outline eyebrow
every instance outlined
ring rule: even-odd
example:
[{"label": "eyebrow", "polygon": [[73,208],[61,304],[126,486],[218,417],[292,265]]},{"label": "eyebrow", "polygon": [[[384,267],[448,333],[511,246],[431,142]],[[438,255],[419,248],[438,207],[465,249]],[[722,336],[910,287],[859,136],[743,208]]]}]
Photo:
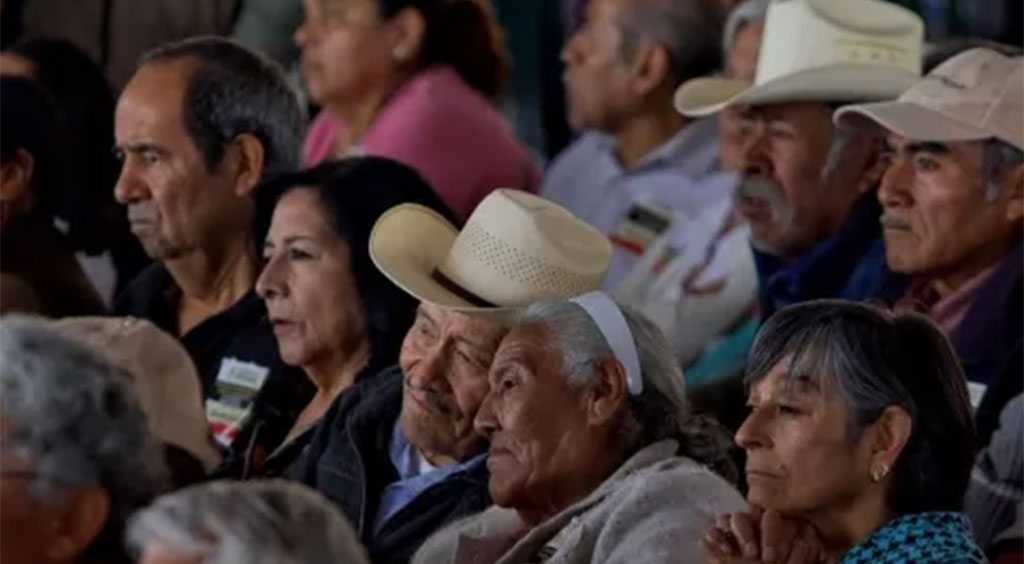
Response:
[{"label": "eyebrow", "polygon": [[115,153],[119,151],[127,153],[155,152],[163,154],[168,154],[167,150],[155,144],[148,142],[139,142],[133,143],[119,144],[115,144],[111,150]]},{"label": "eyebrow", "polygon": [[948,154],[952,151],[950,149],[946,144],[935,142],[911,142],[906,145],[904,149],[907,153],[913,154],[922,153],[926,153],[943,155]]}]

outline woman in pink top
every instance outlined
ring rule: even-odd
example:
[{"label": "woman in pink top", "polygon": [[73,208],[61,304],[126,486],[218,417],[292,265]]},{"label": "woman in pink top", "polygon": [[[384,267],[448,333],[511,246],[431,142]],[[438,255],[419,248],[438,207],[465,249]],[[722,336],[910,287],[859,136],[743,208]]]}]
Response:
[{"label": "woman in pink top", "polygon": [[305,165],[354,154],[370,154],[393,158],[417,169],[456,213],[465,219],[489,192],[501,186],[536,191],[540,178],[526,150],[518,143],[500,115],[490,104],[502,95],[508,65],[501,34],[489,7],[480,0],[304,0],[306,19],[295,36],[302,53],[303,72],[311,98],[325,108],[313,121],[304,146]]}]

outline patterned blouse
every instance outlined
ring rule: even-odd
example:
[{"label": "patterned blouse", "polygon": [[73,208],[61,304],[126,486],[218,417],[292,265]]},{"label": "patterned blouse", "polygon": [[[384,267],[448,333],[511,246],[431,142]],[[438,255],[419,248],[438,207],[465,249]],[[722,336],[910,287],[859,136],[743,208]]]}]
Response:
[{"label": "patterned blouse", "polygon": [[970,523],[963,514],[954,512],[928,512],[906,515],[894,520],[877,530],[862,543],[856,546],[845,555],[839,564],[984,564],[988,561],[973,539]]}]

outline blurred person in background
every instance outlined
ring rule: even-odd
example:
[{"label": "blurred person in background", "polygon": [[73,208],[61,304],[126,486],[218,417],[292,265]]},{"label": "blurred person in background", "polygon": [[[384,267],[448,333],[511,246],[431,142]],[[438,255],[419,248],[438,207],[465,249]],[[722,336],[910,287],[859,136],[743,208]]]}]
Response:
[{"label": "blurred person in background", "polygon": [[586,7],[586,22],[567,43],[562,54],[570,126],[584,133],[552,162],[546,173],[542,194],[595,227],[613,241],[615,252],[602,288],[614,292],[654,239],[676,224],[690,223],[715,204],[729,199],[731,177],[715,175],[717,147],[715,120],[687,120],[672,108],[673,91],[685,80],[717,71],[721,62],[721,32],[724,14],[715,0],[676,1],[670,0],[591,0]]},{"label": "blurred person in background", "polygon": [[870,564],[983,564],[986,559],[972,537],[971,526],[962,509],[975,451],[974,430],[963,372],[949,343],[939,328],[919,313],[892,313],[867,305],[837,300],[820,300],[788,307],[765,321],[751,352],[745,382],[749,389],[750,413],[736,434],[736,442],[747,451],[748,511],[722,516],[701,544],[711,564],[741,564],[759,562]]},{"label": "blurred person in background", "polygon": [[54,99],[67,168],[67,189],[54,199],[52,212],[66,226],[65,231],[87,273],[107,305],[115,296],[149,261],[131,233],[125,212],[114,200],[113,192],[119,166],[111,151],[114,142],[113,123],[115,97],[101,70],[84,52],[66,40],[43,38],[22,38],[0,54],[0,74],[14,74],[33,79]]},{"label": "blurred person in background", "polygon": [[836,113],[838,124],[857,129],[881,130],[887,136],[884,156],[887,167],[878,192],[888,268],[914,279],[902,300],[925,313],[949,334],[969,382],[981,446],[986,445],[1005,403],[1021,392],[1024,369],[1024,321],[1018,313],[1024,308],[1024,248],[1022,242],[1024,210],[1024,57],[1009,57],[988,49],[970,49],[945,61],[895,101],[851,106]]},{"label": "blurred person in background", "polygon": [[129,562],[122,547],[122,532],[131,513],[151,500],[162,488],[165,474],[157,443],[150,431],[128,375],[89,347],[64,336],[42,321],[6,315],[0,323],[0,481],[0,559],[6,563],[60,563],[117,564]]},{"label": "blurred person in background", "polygon": [[365,551],[342,514],[316,492],[298,484],[275,480],[242,483],[217,482],[196,486],[165,495],[132,517],[127,534],[127,544],[138,557],[139,564],[191,564],[199,562],[206,564],[369,564]]},{"label": "blurred person in background", "polygon": [[385,156],[402,162],[417,170],[461,220],[466,218],[487,194],[498,187],[535,191],[540,181],[529,155],[491,104],[499,100],[504,92],[508,61],[503,37],[486,0],[305,0],[305,21],[296,34],[296,41],[302,50],[302,66],[310,99],[325,108],[312,122],[305,144],[304,160],[307,166],[329,159],[361,154]]},{"label": "blurred person in background", "polygon": [[103,302],[75,259],[70,242],[54,225],[52,204],[64,194],[67,180],[62,158],[67,154],[62,145],[55,111],[46,92],[29,79],[3,75],[0,79],[0,109],[3,132],[0,136],[0,164],[2,171],[0,178],[0,284],[0,314],[12,311],[32,312],[53,317],[106,313]]},{"label": "blurred person in background", "polygon": [[282,363],[262,300],[253,290],[260,269],[250,233],[253,210],[251,193],[260,182],[272,176],[293,171],[298,167],[304,118],[295,93],[276,64],[228,40],[206,36],[166,45],[144,56],[138,71],[122,93],[115,114],[116,153],[124,160],[114,196],[126,207],[133,232],[155,263],[145,269],[116,300],[115,313],[147,319],[180,339],[192,356],[202,380],[204,398],[217,400],[206,405],[218,444],[229,448],[252,415],[253,404],[292,419],[310,399],[313,389],[299,371]]},{"label": "blurred person in background", "polygon": [[373,264],[369,254],[370,233],[377,219],[390,208],[405,203],[420,204],[453,221],[453,215],[415,171],[395,161],[378,157],[356,157],[325,163],[307,171],[280,176],[257,188],[253,237],[253,244],[262,250],[263,269],[254,287],[266,306],[283,362],[301,369],[317,391],[295,419],[281,418],[258,408],[237,442],[245,448],[234,449],[218,474],[244,478],[280,475],[303,451],[323,415],[341,393],[363,378],[370,378],[397,362],[400,345],[415,316],[416,301],[386,278]]}]

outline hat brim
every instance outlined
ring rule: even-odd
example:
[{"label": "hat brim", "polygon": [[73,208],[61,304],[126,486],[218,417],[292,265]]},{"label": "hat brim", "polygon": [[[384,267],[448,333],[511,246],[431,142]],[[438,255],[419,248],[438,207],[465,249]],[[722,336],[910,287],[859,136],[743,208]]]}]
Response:
[{"label": "hat brim", "polygon": [[808,69],[756,85],[750,81],[722,78],[701,78],[688,81],[678,88],[674,97],[674,103],[678,112],[689,117],[698,117],[710,115],[732,105],[759,105],[808,101],[849,101],[891,99],[896,98],[920,80],[919,76],[901,69],[880,67],[872,64],[839,64],[821,68]]},{"label": "hat brim", "polygon": [[402,204],[387,211],[376,222],[370,236],[369,250],[371,258],[379,270],[394,284],[418,300],[469,315],[491,318],[500,322],[521,311],[518,307],[482,307],[476,306],[442,286],[433,276],[436,268],[444,261],[458,234],[457,228],[435,211],[419,204]]},{"label": "hat brim", "polygon": [[910,140],[946,142],[969,141],[984,139],[994,136],[992,132],[966,124],[936,111],[914,103],[897,101],[847,106],[839,109],[834,116],[835,125],[845,129],[862,129],[874,126],[880,126]]}]

